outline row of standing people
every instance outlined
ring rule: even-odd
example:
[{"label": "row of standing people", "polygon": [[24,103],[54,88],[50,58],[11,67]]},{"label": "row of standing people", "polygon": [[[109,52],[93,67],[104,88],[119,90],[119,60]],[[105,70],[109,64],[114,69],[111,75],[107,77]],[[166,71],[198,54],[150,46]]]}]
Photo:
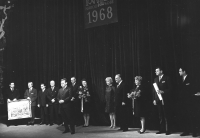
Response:
[{"label": "row of standing people", "polygon": [[[200,121],[198,118],[199,111],[198,104],[200,93],[195,92],[194,88],[194,84],[192,80],[190,75],[189,75],[184,67],[179,68],[179,75],[181,76],[181,80],[178,86],[178,98],[177,103],[172,101],[174,95],[174,90],[171,83],[170,77],[164,74],[163,70],[160,66],[155,69],[156,78],[154,79],[154,83],[157,84],[158,89],[153,88],[152,96],[153,98],[153,105],[157,106],[159,117],[159,131],[155,134],[160,134],[164,133],[170,136],[173,123],[172,119],[174,106],[177,112],[176,116],[181,128],[182,134],[181,132],[180,136],[188,136],[191,132],[193,137],[196,137],[199,130],[199,125]],[[113,86],[112,83],[113,81],[111,77],[107,77],[105,81],[107,85],[105,98],[106,100],[106,112],[110,114],[111,128],[116,128],[116,117],[120,127],[119,131],[120,130],[125,131],[129,130],[127,125],[128,123],[127,117],[128,119],[128,113],[130,109],[128,106],[129,103],[127,99],[131,99],[131,104],[133,115],[140,118],[141,124],[141,128],[138,132],[142,134],[146,131],[145,124],[145,117],[147,116],[146,101],[147,98],[145,92],[144,86],[142,84],[142,76],[135,76],[135,87],[128,92],[127,87],[122,79],[120,74],[115,75],[115,80],[118,86]],[[161,95],[162,99],[159,98],[159,95]],[[175,105],[171,104],[175,103]]]},{"label": "row of standing people", "polygon": [[[119,130],[128,131],[128,104],[127,99],[131,99],[131,103],[132,109],[134,115],[140,118],[141,122],[141,128],[138,132],[141,134],[145,132],[145,115],[146,117],[145,108],[145,92],[144,88],[142,84],[142,76],[135,76],[135,82],[136,86],[131,91],[127,92],[127,87],[125,83],[122,79],[120,74],[116,74],[115,79],[117,85],[113,87],[112,82],[113,82],[111,77],[106,78],[106,84],[107,84],[105,97],[106,101],[106,112],[110,114],[111,126],[109,127],[116,128],[116,117],[120,128]],[[74,127],[74,119],[72,114],[68,115],[68,109],[74,115],[74,112],[72,107],[77,99],[81,99],[81,112],[83,112],[84,119],[85,123],[84,126],[89,126],[90,110],[90,106],[89,104],[91,99],[86,80],[82,80],[82,86],[77,85],[75,77],[71,78],[72,85],[68,88],[67,85],[66,79],[61,79],[61,89],[56,88],[58,92],[57,96],[53,96],[49,101],[48,106],[52,107],[52,111],[56,110],[61,109],[64,121],[66,125],[71,123]],[[171,133],[171,127],[173,124],[171,117],[172,117],[172,107],[171,103],[173,92],[170,78],[164,74],[162,67],[159,67],[154,70],[157,76],[154,80],[154,84],[155,82],[160,90],[153,89],[153,104],[158,107],[159,119],[160,126],[158,134],[165,133],[168,135]],[[183,78],[179,86],[178,110],[180,115],[177,117],[181,120],[183,128],[181,136],[189,135],[191,131],[193,136],[197,136],[197,126],[195,122],[196,117],[195,112],[193,99],[199,95],[194,93],[193,86],[194,88],[191,78],[187,73],[185,68],[181,67],[179,71],[180,76]],[[37,95],[37,90],[33,88],[33,84],[31,82],[27,84],[29,88],[25,93],[23,97],[31,100],[32,112],[35,112],[36,101]],[[16,96],[9,96],[12,98],[8,98],[8,101],[12,100],[14,101],[20,96],[17,93]],[[42,109],[41,107],[39,97],[38,102],[42,113],[44,112],[46,104],[44,104]],[[34,124],[34,113],[33,116],[29,124]],[[55,82],[51,80],[50,85],[55,87]],[[55,103],[59,103],[60,107],[56,106],[55,107],[51,106]],[[68,126],[65,126],[65,132],[69,131]],[[162,95],[162,100],[159,99],[159,94]],[[11,82],[11,90],[13,84]],[[42,84],[40,88],[44,87]],[[53,116],[52,112],[49,114]],[[76,132],[74,130],[72,133]]]},{"label": "row of standing people", "polygon": [[[37,105],[40,109],[41,117],[41,121],[40,125],[47,124],[51,126],[55,123],[59,125],[63,123],[64,121],[65,130],[63,133],[71,132],[71,134],[75,134],[75,119],[77,114],[81,111],[83,113],[84,121],[85,122],[84,127],[85,127],[89,126],[90,112],[90,94],[86,79],[81,80],[83,86],[79,86],[76,82],[76,78],[72,76],[71,81],[72,82],[71,86],[67,86],[67,81],[65,78],[61,80],[61,86],[60,90],[59,88],[55,86],[55,81],[53,80],[50,81],[50,88],[46,89],[45,83],[41,83],[41,90],[37,91],[33,86],[33,82],[28,82],[28,88],[25,92],[24,94],[24,98],[30,100],[32,116],[28,122],[27,125],[34,125],[35,121],[35,109]],[[7,94],[7,101],[10,102],[14,102],[18,100],[20,96],[19,90],[15,89],[15,85],[13,81],[10,84],[10,89],[8,89]],[[8,121],[8,126],[14,122],[12,121]],[[49,114],[50,114],[50,119],[48,119],[48,115]],[[61,113],[62,119],[59,116]],[[48,113],[48,107],[50,112]],[[80,111],[79,108],[78,107],[80,107]]]}]

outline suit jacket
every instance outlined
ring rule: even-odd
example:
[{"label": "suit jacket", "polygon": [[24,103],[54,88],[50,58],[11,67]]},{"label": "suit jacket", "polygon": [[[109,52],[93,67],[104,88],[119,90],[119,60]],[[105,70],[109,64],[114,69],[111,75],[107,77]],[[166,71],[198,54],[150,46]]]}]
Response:
[{"label": "suit jacket", "polygon": [[34,88],[32,88],[32,89],[29,93],[29,89],[26,90],[24,94],[24,98],[27,99],[27,97],[29,97],[31,101],[31,106],[36,106],[37,92],[38,91]]},{"label": "suit jacket", "polygon": [[70,86],[72,94],[72,97],[75,97],[73,98],[78,99],[78,91],[79,85],[76,83],[73,87],[73,85]]},{"label": "suit jacket", "polygon": [[[48,103],[49,105],[58,104],[57,96],[59,89],[58,87],[54,87],[53,92],[51,88],[51,87],[47,89],[47,95]],[[55,99],[55,102],[53,103],[50,101],[53,99]]]},{"label": "suit jacket", "polygon": [[41,89],[38,93],[38,104],[40,104],[40,106],[46,106],[47,103],[48,105],[47,96],[47,89],[45,89],[43,93]]},{"label": "suit jacket", "polygon": [[125,103],[127,104],[127,93],[125,83],[122,81],[120,85],[117,87],[117,85],[115,91],[116,97],[115,99],[116,101],[115,100],[116,106],[121,106],[123,101]]},{"label": "suit jacket", "polygon": [[12,92],[10,88],[9,88],[6,93],[7,93],[7,99],[13,100],[14,99],[19,99],[20,95],[19,91],[17,90],[19,89],[14,89]]},{"label": "suit jacket", "polygon": [[188,74],[183,82],[183,80],[180,81],[179,86],[179,99],[178,97],[180,103],[184,106],[187,106],[194,96],[195,93],[193,84],[192,80]]},{"label": "suit jacket", "polygon": [[60,104],[60,107],[63,108],[70,108],[71,106],[70,102],[71,104],[72,95],[71,88],[70,87],[66,87],[63,91],[63,88],[61,88],[59,89],[57,97],[58,101],[60,100],[64,100],[64,103]]},{"label": "suit jacket", "polygon": [[[165,75],[164,74],[160,81],[159,82],[159,77],[157,77],[154,79],[154,83],[157,83],[159,90],[165,91],[164,92],[162,95],[164,102],[165,103],[166,103],[170,102],[171,98],[171,88],[172,90],[171,86],[171,82],[169,77]],[[159,101],[158,95],[157,94],[154,88],[153,91],[153,100]]]}]

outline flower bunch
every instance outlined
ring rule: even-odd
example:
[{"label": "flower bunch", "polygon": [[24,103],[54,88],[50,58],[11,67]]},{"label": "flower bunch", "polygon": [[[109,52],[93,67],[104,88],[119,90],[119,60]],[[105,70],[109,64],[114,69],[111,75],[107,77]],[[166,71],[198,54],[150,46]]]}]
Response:
[{"label": "flower bunch", "polygon": [[135,98],[142,96],[140,95],[141,91],[141,90],[137,91],[132,91],[126,95],[128,95],[128,98],[130,98],[137,99]]},{"label": "flower bunch", "polygon": [[90,95],[87,87],[84,87],[80,86],[79,89],[79,94],[78,92],[79,96],[77,96],[81,99],[84,99],[85,102],[88,102],[89,98]]}]

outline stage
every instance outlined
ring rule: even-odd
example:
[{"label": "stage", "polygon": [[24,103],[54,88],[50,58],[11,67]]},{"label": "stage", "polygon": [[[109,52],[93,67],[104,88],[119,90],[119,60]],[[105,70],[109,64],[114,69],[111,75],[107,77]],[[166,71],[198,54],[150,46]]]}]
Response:
[{"label": "stage", "polygon": [[[36,124],[33,126],[20,125],[16,126],[11,126],[7,127],[6,125],[1,123],[0,126],[0,138],[67,138],[116,138],[152,138],[157,137],[162,138],[166,137],[175,138],[181,138],[181,137],[179,132],[166,136],[165,134],[155,134],[156,130],[145,130],[147,131],[143,134],[139,134],[138,132],[139,128],[129,128],[129,131],[125,132],[123,132],[116,130],[119,128],[113,129],[109,128],[109,126],[94,126],[84,127],[80,126],[76,127],[76,133],[73,135],[69,134],[71,133],[62,134],[62,130],[63,132],[65,127],[56,125],[51,126],[41,125]],[[193,136],[184,136],[184,138],[190,138]]]}]

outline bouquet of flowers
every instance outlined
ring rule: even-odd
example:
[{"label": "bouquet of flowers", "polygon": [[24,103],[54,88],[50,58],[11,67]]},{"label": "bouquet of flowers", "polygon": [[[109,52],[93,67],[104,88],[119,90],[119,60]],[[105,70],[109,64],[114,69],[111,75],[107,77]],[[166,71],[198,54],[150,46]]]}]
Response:
[{"label": "bouquet of flowers", "polygon": [[89,101],[89,97],[90,95],[87,87],[84,87],[80,86],[79,89],[79,97],[80,99],[84,99],[84,102],[88,102]]},{"label": "bouquet of flowers", "polygon": [[126,95],[128,95],[128,98],[135,99],[138,97],[142,96],[140,95],[141,91],[142,90],[137,91],[133,90],[135,91],[132,91]]},{"label": "bouquet of flowers", "polygon": [[80,86],[79,89],[79,94],[78,92],[79,96],[78,96],[81,100],[81,112],[83,112],[83,108],[84,102],[89,102],[89,99],[90,95],[87,87],[84,87]]}]

